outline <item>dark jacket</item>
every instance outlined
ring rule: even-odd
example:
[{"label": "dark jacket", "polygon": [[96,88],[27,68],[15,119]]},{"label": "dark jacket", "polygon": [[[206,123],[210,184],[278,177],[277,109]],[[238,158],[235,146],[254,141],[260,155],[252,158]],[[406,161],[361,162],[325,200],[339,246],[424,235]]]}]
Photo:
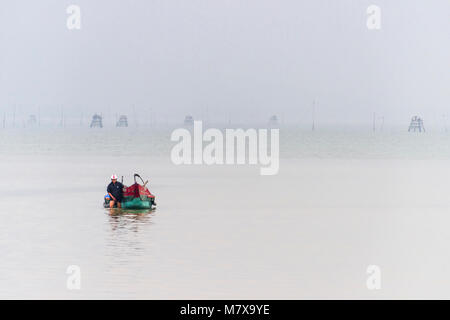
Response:
[{"label": "dark jacket", "polygon": [[113,195],[118,201],[122,200],[123,194],[123,188],[124,188],[123,184],[117,181],[116,183],[111,182],[108,186],[107,188],[107,192]]}]

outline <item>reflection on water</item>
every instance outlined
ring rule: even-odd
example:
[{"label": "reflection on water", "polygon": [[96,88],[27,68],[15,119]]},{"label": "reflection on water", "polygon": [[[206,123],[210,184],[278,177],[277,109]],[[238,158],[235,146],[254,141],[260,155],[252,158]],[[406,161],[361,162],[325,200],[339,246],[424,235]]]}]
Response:
[{"label": "reflection on water", "polygon": [[[111,278],[113,278],[119,283],[126,283],[130,276],[127,272],[136,272],[147,265],[152,254],[151,235],[154,224],[152,221],[154,210],[143,210],[107,209],[107,221],[104,222],[110,227],[106,229],[105,248],[104,254],[108,259],[109,270],[107,271]],[[123,268],[128,269],[125,273]]]},{"label": "reflection on water", "polygon": [[[450,175],[450,135],[428,134],[421,135],[316,133],[295,135],[284,131],[280,133],[281,169],[277,176],[262,177],[253,166],[174,166],[170,160],[169,136],[144,133],[131,140],[117,133],[95,131],[76,135],[71,132],[52,135],[11,134],[0,137],[0,165],[5,168],[0,189],[2,202],[0,230],[1,257],[0,270],[0,298],[98,298],[211,299],[241,298],[245,299],[354,298],[370,297],[362,278],[369,263],[383,265],[383,273],[390,275],[390,286],[377,293],[379,298],[440,298],[448,296],[447,273],[448,257],[441,254],[447,250],[450,200],[447,194]],[[105,181],[112,171],[123,173],[138,171],[151,178],[151,190],[162,201],[158,210],[103,209],[100,202],[105,192]],[[82,290],[67,291],[67,268],[76,264],[82,269]],[[424,160],[438,157],[444,161]],[[76,179],[67,180],[67,172]],[[151,151],[164,157],[150,156]],[[412,289],[410,279],[417,280]]]},{"label": "reflection on water", "polygon": [[123,229],[136,232],[143,226],[152,224],[151,220],[151,216],[155,209],[143,209],[139,210],[121,209],[114,208],[108,210],[110,226],[113,231]]}]

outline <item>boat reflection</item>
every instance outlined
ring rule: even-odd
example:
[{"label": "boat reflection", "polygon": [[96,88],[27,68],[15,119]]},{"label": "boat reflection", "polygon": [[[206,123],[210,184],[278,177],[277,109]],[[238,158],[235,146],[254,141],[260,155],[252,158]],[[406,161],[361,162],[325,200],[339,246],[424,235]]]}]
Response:
[{"label": "boat reflection", "polygon": [[150,214],[155,211],[155,208],[149,209],[131,209],[115,208],[111,208],[107,210],[109,210],[109,214],[112,216],[139,216],[146,215]]},{"label": "boat reflection", "polygon": [[134,210],[128,209],[115,208],[111,209],[108,209],[109,215],[109,220],[111,227],[113,231],[119,229],[124,230],[129,230],[135,232],[137,232],[140,226],[148,225],[152,224],[151,219],[153,213],[156,209],[138,209],[140,210],[132,209]]},{"label": "boat reflection", "polygon": [[106,220],[107,230],[104,254],[108,257],[109,272],[114,273],[119,273],[128,268],[133,268],[137,265],[141,265],[147,263],[149,255],[150,257],[153,249],[152,242],[152,234],[151,229],[153,226],[153,210],[107,209]]}]

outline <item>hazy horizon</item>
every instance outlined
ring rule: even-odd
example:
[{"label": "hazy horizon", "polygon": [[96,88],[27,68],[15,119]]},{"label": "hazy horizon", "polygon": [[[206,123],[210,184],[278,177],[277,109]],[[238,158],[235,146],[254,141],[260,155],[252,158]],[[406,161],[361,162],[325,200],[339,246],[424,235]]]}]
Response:
[{"label": "hazy horizon", "polygon": [[[177,122],[189,113],[198,119],[265,122],[273,113],[290,123],[311,123],[313,99],[317,101],[315,113],[318,124],[371,124],[374,112],[388,124],[407,125],[411,116],[420,114],[427,123],[439,125],[450,112],[450,58],[448,13],[450,9],[449,1],[348,1],[226,1],[135,1],[125,7],[121,1],[76,1],[81,9],[81,30],[70,30],[66,27],[67,9],[71,1],[42,0],[37,3],[23,1],[5,2],[0,5],[0,87],[0,117],[12,118],[15,108],[17,117],[26,120],[29,115],[40,112],[43,118],[59,119],[63,105],[66,118],[79,119],[82,113],[88,120],[93,113],[133,115],[133,104],[137,117],[146,118],[150,113],[160,121]],[[381,30],[370,30],[366,27],[367,7],[376,3],[381,9]]]}]

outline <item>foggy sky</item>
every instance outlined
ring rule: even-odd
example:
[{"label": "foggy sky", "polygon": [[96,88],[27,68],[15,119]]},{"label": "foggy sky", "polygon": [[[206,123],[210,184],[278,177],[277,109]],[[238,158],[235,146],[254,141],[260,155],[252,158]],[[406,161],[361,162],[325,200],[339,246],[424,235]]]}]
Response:
[{"label": "foggy sky", "polygon": [[[208,117],[212,120],[228,119],[265,121],[273,113],[286,121],[302,123],[311,121],[312,100],[317,99],[316,115],[318,124],[341,123],[371,123],[373,111],[385,117],[386,123],[408,123],[410,116],[418,114],[436,124],[444,114],[450,115],[450,1],[446,0],[350,0],[280,0],[146,0],[133,1],[79,0],[42,0],[38,1],[6,0],[0,3],[0,113],[10,115],[15,105],[20,114],[36,113],[39,107],[43,117],[58,116],[61,105],[68,117],[78,117],[80,113],[90,114],[94,112],[131,114],[133,104],[139,115],[145,117],[149,109],[156,117],[177,120],[191,113],[195,118]],[[381,7],[381,31],[371,31],[366,28],[367,8],[371,3]],[[66,9],[71,3],[81,6],[81,30],[68,30]]]}]

